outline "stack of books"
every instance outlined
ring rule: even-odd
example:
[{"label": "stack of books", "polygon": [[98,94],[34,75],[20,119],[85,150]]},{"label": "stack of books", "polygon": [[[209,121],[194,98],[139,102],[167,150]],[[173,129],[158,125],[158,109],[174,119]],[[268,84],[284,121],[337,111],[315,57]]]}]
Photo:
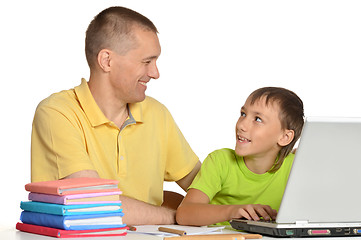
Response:
[{"label": "stack of books", "polygon": [[62,238],[69,237],[112,236],[124,236],[128,228],[122,221],[123,214],[119,197],[121,192],[118,188],[118,181],[112,180],[92,178],[75,178],[61,180],[30,183],[25,185],[25,189],[30,192],[28,197],[30,201],[21,202],[20,206],[23,211],[20,218],[21,222],[17,223],[16,228],[21,231]]}]

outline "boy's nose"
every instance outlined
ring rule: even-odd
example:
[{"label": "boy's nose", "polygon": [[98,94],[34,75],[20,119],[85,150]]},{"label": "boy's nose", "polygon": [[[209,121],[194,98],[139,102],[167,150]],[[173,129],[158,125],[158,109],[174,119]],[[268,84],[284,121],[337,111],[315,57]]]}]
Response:
[{"label": "boy's nose", "polygon": [[240,117],[237,123],[237,129],[241,131],[247,131],[247,126],[246,119],[244,117]]}]

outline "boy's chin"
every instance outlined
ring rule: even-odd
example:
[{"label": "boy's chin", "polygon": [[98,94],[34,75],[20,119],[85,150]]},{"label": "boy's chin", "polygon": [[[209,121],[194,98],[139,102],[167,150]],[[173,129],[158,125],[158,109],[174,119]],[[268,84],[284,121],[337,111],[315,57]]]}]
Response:
[{"label": "boy's chin", "polygon": [[236,148],[235,147],[235,151],[236,155],[240,156],[244,156],[244,154],[240,149]]}]

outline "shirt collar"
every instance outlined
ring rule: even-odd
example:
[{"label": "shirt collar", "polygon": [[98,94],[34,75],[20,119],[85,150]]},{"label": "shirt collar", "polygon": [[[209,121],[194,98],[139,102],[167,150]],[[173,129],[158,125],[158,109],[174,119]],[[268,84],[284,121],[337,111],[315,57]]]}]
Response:
[{"label": "shirt collar", "polygon": [[[88,118],[92,126],[95,127],[107,123],[112,122],[106,117],[98,106],[93,97],[91,93],[86,80],[83,77],[80,85],[74,88],[76,94],[78,98],[79,102],[81,106]],[[138,103],[134,103],[128,104],[129,116],[127,121],[131,121],[128,124],[140,122],[143,122],[142,111],[142,102]]]}]

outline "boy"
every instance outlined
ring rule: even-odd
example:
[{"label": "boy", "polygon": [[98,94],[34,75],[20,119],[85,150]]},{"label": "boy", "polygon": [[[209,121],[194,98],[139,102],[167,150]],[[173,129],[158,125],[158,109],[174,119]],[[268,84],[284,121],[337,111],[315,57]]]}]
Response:
[{"label": "boy", "polygon": [[227,149],[218,150],[208,155],[203,163],[200,171],[189,188],[185,198],[177,210],[176,219],[179,225],[208,225],[218,223],[227,224],[232,218],[244,218],[256,220],[262,218],[266,220],[275,219],[277,214],[293,161],[294,156],[291,152],[301,133],[304,121],[303,102],[295,93],[283,88],[268,87],[256,90],[249,96],[241,110],[241,115],[236,125],[236,143],[235,150]]}]

